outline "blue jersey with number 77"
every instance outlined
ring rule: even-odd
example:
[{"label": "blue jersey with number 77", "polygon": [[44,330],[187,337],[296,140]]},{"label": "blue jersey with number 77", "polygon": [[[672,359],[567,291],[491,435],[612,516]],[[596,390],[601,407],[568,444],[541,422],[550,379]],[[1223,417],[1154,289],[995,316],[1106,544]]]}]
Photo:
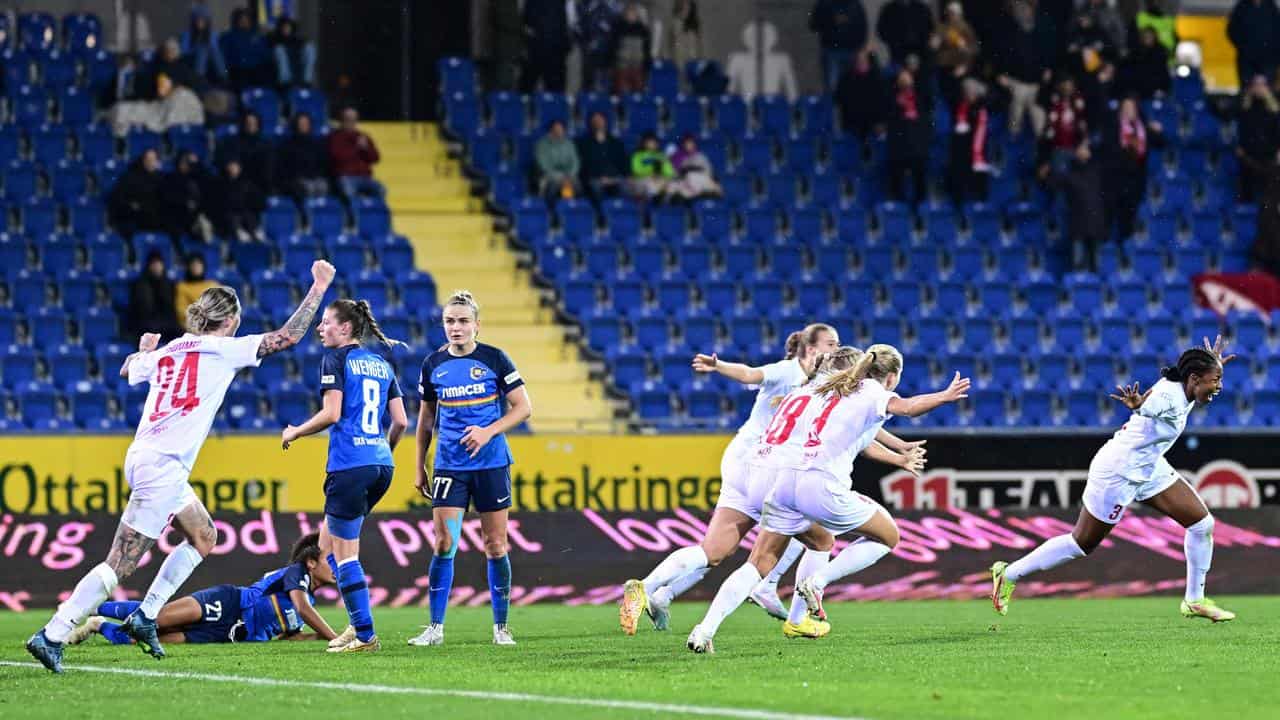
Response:
[{"label": "blue jersey with number 77", "polygon": [[392,367],[384,358],[358,345],[349,345],[326,352],[321,364],[321,393],[334,389],[342,391],[343,399],[340,419],[330,430],[327,469],[329,473],[359,467],[378,465],[395,467],[382,422],[388,400],[401,397],[401,392]]}]

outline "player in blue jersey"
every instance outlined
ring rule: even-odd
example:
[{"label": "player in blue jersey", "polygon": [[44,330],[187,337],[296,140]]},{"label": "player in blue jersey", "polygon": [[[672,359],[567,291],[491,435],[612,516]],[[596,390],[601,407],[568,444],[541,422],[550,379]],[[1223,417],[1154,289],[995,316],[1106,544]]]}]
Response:
[{"label": "player in blue jersey", "polygon": [[[417,489],[432,502],[435,537],[434,554],[429,571],[430,624],[408,643],[416,646],[442,645],[444,638],[444,621],[453,581],[453,565],[465,512],[472,504],[479,513],[488,566],[488,579],[494,623],[493,642],[499,645],[515,645],[507,624],[511,576],[507,538],[507,518],[512,498],[509,468],[513,461],[504,433],[531,417],[532,405],[522,378],[505,352],[495,347],[477,343],[479,307],[470,293],[464,290],[453,293],[442,310],[442,321],[449,344],[427,357],[421,369],[420,388],[422,397],[417,430]],[[439,435],[431,476],[426,471],[426,456],[433,434]]]},{"label": "player in blue jersey", "polygon": [[[305,640],[334,638],[338,636],[314,608],[314,590],[336,582],[331,570],[322,558],[318,531],[301,537],[292,548],[289,565],[266,574],[250,586],[220,585],[204,589],[163,606],[156,617],[159,639],[165,644],[186,643],[264,642],[276,639]],[[124,621],[142,603],[109,601],[100,605],[92,617],[68,636],[68,643],[78,644],[97,632],[114,644],[133,644],[133,640],[115,620]],[[312,633],[301,633],[304,625],[314,629]]]},{"label": "player in blue jersey", "polygon": [[[321,365],[322,409],[300,426],[287,426],[282,433],[282,446],[287,450],[296,439],[330,429],[325,485],[325,522],[321,530],[320,545],[337,580],[350,620],[349,628],[330,643],[329,652],[373,652],[381,648],[374,630],[365,575],[358,558],[360,532],[363,520],[389,488],[394,468],[392,453],[408,424],[401,392],[392,367],[385,359],[361,345],[372,337],[387,345],[397,344],[382,333],[367,301],[341,299],[329,304],[317,329],[327,351]],[[391,426],[384,431],[381,418],[389,412]]]}]

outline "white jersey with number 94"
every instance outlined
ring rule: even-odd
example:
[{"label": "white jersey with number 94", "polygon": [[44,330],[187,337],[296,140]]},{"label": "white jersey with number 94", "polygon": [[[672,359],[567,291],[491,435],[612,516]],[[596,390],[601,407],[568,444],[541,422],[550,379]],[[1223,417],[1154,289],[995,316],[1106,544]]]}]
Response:
[{"label": "white jersey with number 94", "polygon": [[887,406],[890,400],[898,396],[873,379],[865,379],[853,394],[842,397],[837,394],[819,395],[812,383],[793,392],[784,398],[758,445],[753,462],[772,468],[800,470],[821,470],[840,480],[852,475],[854,458],[869,446],[889,416]]},{"label": "white jersey with number 94", "polygon": [[131,449],[145,449],[175,458],[190,472],[235,375],[241,368],[258,366],[262,360],[257,355],[263,336],[225,337],[187,333],[154,351],[137,355],[129,363],[128,381],[131,386],[149,382],[150,388]]}]

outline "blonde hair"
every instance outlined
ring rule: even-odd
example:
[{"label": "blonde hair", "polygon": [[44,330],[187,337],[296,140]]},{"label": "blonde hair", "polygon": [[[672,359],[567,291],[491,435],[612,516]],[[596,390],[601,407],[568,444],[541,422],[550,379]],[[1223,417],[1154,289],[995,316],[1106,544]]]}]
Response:
[{"label": "blonde hair", "polygon": [[455,291],[449,298],[444,306],[456,305],[463,306],[470,308],[474,315],[478,320],[479,312],[479,306],[471,292],[465,289],[460,289]]},{"label": "blonde hair", "polygon": [[817,359],[810,375],[811,380],[821,374],[832,374],[848,369],[857,363],[864,354],[861,349],[851,346],[843,346],[832,352],[820,354]]},{"label": "blonde hair", "polygon": [[859,359],[850,367],[837,373],[824,381],[817,389],[817,393],[824,395],[835,393],[845,397],[856,392],[862,380],[869,378],[882,381],[892,374],[900,374],[903,366],[903,357],[897,349],[887,344],[876,344],[869,347]]},{"label": "blonde hair", "polygon": [[329,307],[334,311],[335,315],[340,323],[350,323],[352,328],[352,336],[357,342],[364,343],[369,336],[375,337],[385,345],[392,347],[406,344],[401,341],[390,338],[385,335],[372,313],[370,303],[366,300],[355,301],[348,299],[339,299],[331,303]]},{"label": "blonde hair", "polygon": [[216,286],[204,290],[195,302],[191,303],[186,310],[186,326],[189,331],[196,334],[206,334],[217,330],[229,319],[241,314],[241,307],[235,289],[224,286]]}]

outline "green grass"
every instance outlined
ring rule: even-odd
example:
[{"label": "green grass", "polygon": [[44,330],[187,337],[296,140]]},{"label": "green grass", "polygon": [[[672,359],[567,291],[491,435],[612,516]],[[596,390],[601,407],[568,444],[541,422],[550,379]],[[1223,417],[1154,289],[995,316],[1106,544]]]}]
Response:
[{"label": "green grass", "polygon": [[[284,642],[261,645],[171,646],[169,658],[158,663],[132,647],[110,647],[99,638],[67,652],[66,664],[292,679],[626,700],[872,718],[1089,718],[1231,718],[1276,718],[1280,669],[1280,599],[1267,597],[1220,598],[1223,605],[1240,613],[1239,621],[1220,625],[1181,619],[1175,598],[1092,600],[1050,599],[1016,601],[1009,617],[998,619],[985,602],[914,602],[829,605],[834,632],[822,641],[784,640],[778,623],[745,605],[724,625],[716,639],[717,655],[695,656],[683,647],[687,631],[706,608],[702,603],[675,606],[672,633],[641,632],[630,639],[617,632],[615,607],[538,606],[512,609],[518,648],[490,646],[488,609],[451,609],[447,646],[415,649],[403,643],[424,619],[424,609],[374,610],[384,648],[378,655],[325,655],[321,643]],[[154,717],[180,711],[182,718],[227,720],[318,713],[323,717],[433,717],[464,719],[673,717],[672,713],[446,697],[356,693],[310,688],[263,687],[178,678],[137,677],[69,671],[61,677],[28,667],[0,666],[0,718]],[[22,641],[47,618],[45,612],[0,613],[0,661],[28,661]],[[324,612],[335,625],[344,622],[341,612],[327,607]]]}]

